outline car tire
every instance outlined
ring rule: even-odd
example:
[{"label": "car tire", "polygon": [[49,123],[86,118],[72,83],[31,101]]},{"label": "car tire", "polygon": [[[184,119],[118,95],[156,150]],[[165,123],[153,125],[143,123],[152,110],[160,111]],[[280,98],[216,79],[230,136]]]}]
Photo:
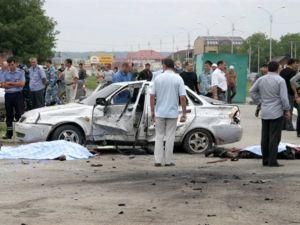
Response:
[{"label": "car tire", "polygon": [[73,125],[62,125],[55,129],[51,137],[51,140],[64,140],[75,143],[83,145],[85,142],[85,138],[83,132],[77,127]]},{"label": "car tire", "polygon": [[202,154],[206,152],[208,150],[212,148],[213,144],[213,138],[210,132],[204,129],[194,129],[188,133],[184,139],[183,143],[183,147],[185,151],[191,154]]}]

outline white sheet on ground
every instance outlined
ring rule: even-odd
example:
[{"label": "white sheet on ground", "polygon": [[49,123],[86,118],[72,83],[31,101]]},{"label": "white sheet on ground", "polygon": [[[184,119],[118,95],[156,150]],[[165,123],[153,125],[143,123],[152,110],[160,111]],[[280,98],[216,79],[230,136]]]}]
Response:
[{"label": "white sheet on ground", "polygon": [[78,144],[69,142],[62,140],[58,140],[60,141],[41,142],[23,145],[17,146],[16,147],[2,146],[0,153],[0,159],[34,159],[38,160],[47,159],[55,159],[63,155],[66,157],[66,160],[85,159],[93,156],[88,150],[88,149]]},{"label": "white sheet on ground", "polygon": [[[243,149],[240,151],[248,151],[260,156],[262,156],[261,150],[261,146],[260,145],[256,145],[254,146],[250,146]],[[278,149],[278,151],[279,153],[284,151],[286,150],[286,146],[297,147],[297,146],[292,144],[286,143],[280,143]]]}]

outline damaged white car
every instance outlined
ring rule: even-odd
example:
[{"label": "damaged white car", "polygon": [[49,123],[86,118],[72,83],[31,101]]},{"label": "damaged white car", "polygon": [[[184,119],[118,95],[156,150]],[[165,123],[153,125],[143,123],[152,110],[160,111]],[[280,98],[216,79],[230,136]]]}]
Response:
[{"label": "damaged white car", "polygon": [[[147,149],[152,149],[155,138],[155,125],[151,123],[149,90],[151,87],[151,83],[144,81],[135,81],[137,82],[115,83],[94,92],[88,97],[78,103],[72,103],[65,105],[46,107],[30,111],[25,113],[16,125],[16,129],[17,139],[24,142],[31,142],[57,140],[65,140],[82,144],[91,143],[99,145],[134,145],[143,146]],[[220,102],[204,97],[198,95],[186,87],[187,91],[187,121],[183,123],[178,122],[176,134],[176,144],[181,145],[188,153],[202,153],[210,148],[214,145],[231,143],[239,141],[242,136],[242,129],[240,125],[239,110],[237,106],[226,105]]]}]

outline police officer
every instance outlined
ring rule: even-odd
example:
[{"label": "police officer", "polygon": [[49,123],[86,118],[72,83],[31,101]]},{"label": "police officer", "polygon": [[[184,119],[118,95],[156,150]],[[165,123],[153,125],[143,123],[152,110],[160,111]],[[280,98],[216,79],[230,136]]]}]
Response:
[{"label": "police officer", "polygon": [[6,122],[7,128],[6,135],[2,138],[7,139],[11,139],[13,135],[13,124],[14,118],[17,122],[24,112],[24,104],[22,90],[25,84],[25,76],[24,71],[18,68],[15,57],[10,57],[7,61],[9,68],[8,72],[5,72],[1,81],[1,87],[5,88],[5,100],[6,118]]},{"label": "police officer", "polygon": [[48,106],[56,104],[60,104],[60,101],[58,97],[58,93],[57,76],[57,72],[55,68],[52,64],[52,61],[50,60],[46,60],[46,65],[45,63],[46,68],[45,73],[46,71],[46,75],[48,82],[48,84],[46,90],[45,102],[46,106]]},{"label": "police officer", "polygon": [[46,75],[44,69],[40,67],[37,63],[37,59],[35,58],[31,58],[30,60],[31,66],[29,70],[30,80],[29,85],[30,89],[30,93],[32,104],[32,109],[40,108],[45,106],[45,85],[47,84],[47,80]]}]

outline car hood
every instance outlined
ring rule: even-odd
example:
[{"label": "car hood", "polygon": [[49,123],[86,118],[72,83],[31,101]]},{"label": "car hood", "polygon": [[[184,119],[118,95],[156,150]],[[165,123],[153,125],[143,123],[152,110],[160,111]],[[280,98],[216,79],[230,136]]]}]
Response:
[{"label": "car hood", "polygon": [[70,114],[76,114],[78,115],[82,113],[87,110],[90,111],[91,108],[92,110],[92,106],[76,103],[71,103],[64,105],[60,105],[45,107],[40,108],[32,110],[29,111],[24,114],[25,117],[34,114],[38,114],[38,112],[41,116],[46,115],[56,115],[65,116]]}]

